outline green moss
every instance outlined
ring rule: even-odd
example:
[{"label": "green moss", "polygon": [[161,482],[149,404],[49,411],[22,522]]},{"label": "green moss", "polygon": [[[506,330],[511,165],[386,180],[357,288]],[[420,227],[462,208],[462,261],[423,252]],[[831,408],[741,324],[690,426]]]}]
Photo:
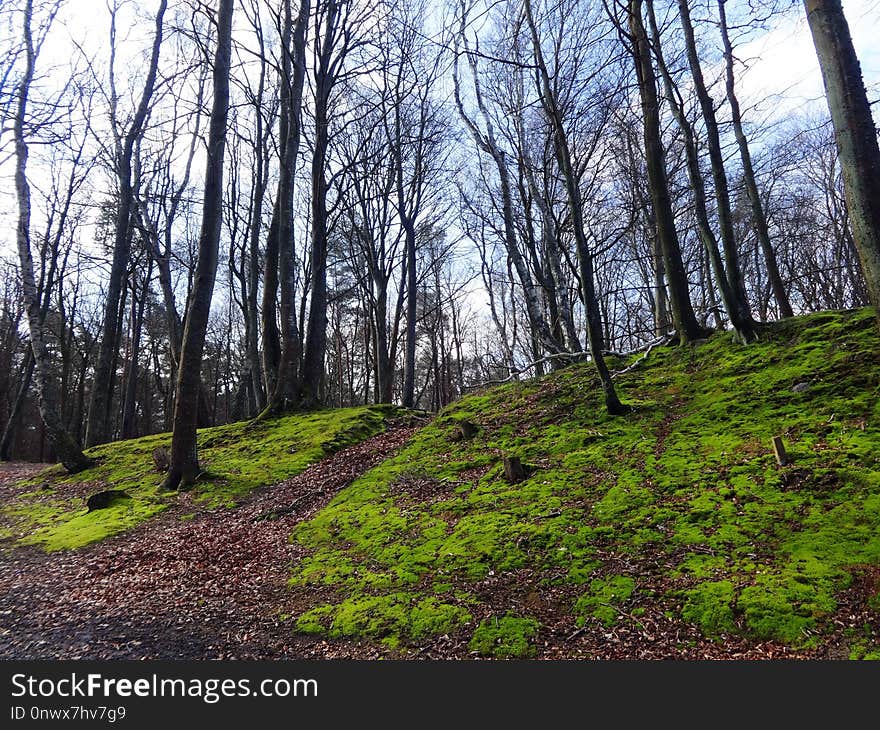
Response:
[{"label": "green moss", "polygon": [[818,619],[832,613],[836,605],[827,587],[821,582],[814,582],[805,575],[782,572],[781,574],[763,573],[756,575],[754,583],[743,589],[737,601],[737,608],[743,612],[747,626],[756,637],[777,639],[793,645],[805,645],[810,643],[810,637]]},{"label": "green moss", "polygon": [[682,616],[685,620],[697,624],[706,634],[713,635],[736,631],[733,608],[735,596],[735,590],[733,582],[726,580],[712,582],[705,582],[686,592],[686,599],[682,612]]},{"label": "green moss", "polygon": [[[571,621],[614,621],[621,609],[631,616],[657,609],[699,626],[706,634],[735,633],[802,646],[820,638],[855,565],[880,565],[880,473],[875,456],[880,448],[880,342],[871,310],[816,314],[766,326],[758,343],[740,347],[726,332],[696,346],[655,349],[639,367],[617,379],[620,394],[635,410],[625,417],[608,417],[603,410],[593,368],[578,364],[533,381],[510,383],[465,398],[447,408],[396,456],[365,474],[291,536],[307,553],[292,573],[292,587],[308,597],[311,587],[335,588],[355,602],[406,593],[410,601],[464,594],[477,602],[477,583],[492,577],[515,583],[526,573],[539,594],[543,586],[569,586],[582,597],[572,606]],[[504,481],[500,458],[514,453],[532,467],[527,479],[512,486]],[[795,463],[782,469],[776,465],[770,439],[781,434]],[[465,419],[480,427],[473,439],[453,440],[455,422]],[[482,614],[505,615],[510,606],[501,598],[483,598]],[[638,579],[639,591],[620,574],[621,559]],[[372,629],[353,620],[345,623],[356,636]],[[794,393],[793,385],[809,382],[808,390]],[[396,628],[394,635],[413,640],[407,631]]]},{"label": "green moss", "polygon": [[299,631],[306,633],[326,633],[333,637],[366,637],[380,639],[390,639],[396,647],[401,638],[418,639],[450,632],[471,620],[470,612],[460,606],[443,602],[431,597],[421,599],[415,594],[398,592],[392,594],[354,598],[335,605],[330,604],[317,607],[306,612],[297,619],[296,626]]},{"label": "green moss", "polygon": [[[94,467],[74,475],[67,475],[58,467],[52,467],[30,481],[44,488],[17,496],[15,501],[0,507],[4,521],[8,523],[0,537],[16,538],[20,544],[34,544],[49,550],[77,548],[129,529],[160,512],[177,499],[177,494],[159,491],[164,476],[154,470],[152,456],[154,448],[170,446],[170,434],[160,434],[96,447],[86,452],[98,461]],[[257,423],[243,422],[199,430],[199,461],[210,477],[200,481],[191,494],[208,508],[232,506],[254,488],[279,482],[296,474],[328,453],[379,433],[384,429],[385,418],[395,411],[386,405],[297,414]],[[95,484],[95,492],[104,486],[124,490],[131,498],[106,509],[85,513],[83,500],[67,496],[66,490],[80,483]]]},{"label": "green moss", "polygon": [[607,626],[611,626],[618,620],[620,607],[631,597],[635,589],[635,581],[629,576],[616,575],[606,578],[596,579],[591,582],[589,591],[581,596],[575,604],[574,611],[579,626],[583,626],[588,616],[594,617]]},{"label": "green moss", "polygon": [[537,633],[540,623],[534,619],[518,617],[511,615],[505,615],[501,617],[493,617],[485,619],[478,626],[469,644],[469,649],[483,656],[490,656],[502,659],[509,658],[525,658],[534,655],[536,650],[531,640]]}]

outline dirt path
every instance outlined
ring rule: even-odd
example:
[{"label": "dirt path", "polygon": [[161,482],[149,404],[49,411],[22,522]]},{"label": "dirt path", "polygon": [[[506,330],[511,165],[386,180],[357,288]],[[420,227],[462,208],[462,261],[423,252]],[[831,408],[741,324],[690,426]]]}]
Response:
[{"label": "dirt path", "polygon": [[[395,429],[337,453],[285,482],[255,491],[237,509],[208,511],[182,496],[179,504],[130,532],[80,550],[47,554],[35,549],[16,548],[0,557],[0,659],[267,659],[373,657],[380,651],[351,642],[335,643],[295,635],[281,618],[289,609],[290,594],[285,588],[294,549],[287,540],[295,524],[309,517],[352,480],[397,450],[413,434],[413,429]],[[0,469],[0,484],[26,475],[35,468],[19,466]],[[265,520],[271,512],[293,506],[292,513]],[[194,513],[195,517],[181,521],[181,515]]]}]

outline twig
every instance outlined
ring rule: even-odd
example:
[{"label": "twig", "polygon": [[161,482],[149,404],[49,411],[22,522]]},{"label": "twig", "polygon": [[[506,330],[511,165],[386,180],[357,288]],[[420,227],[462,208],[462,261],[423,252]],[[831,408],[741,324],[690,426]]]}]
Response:
[{"label": "twig", "polygon": [[674,339],[675,335],[673,334],[666,337],[665,339],[656,341],[649,345],[643,355],[628,366],[627,367],[612,373],[612,378],[629,372],[633,370],[644,361],[648,358],[651,352],[655,346],[669,344]]},{"label": "twig", "polygon": [[[462,386],[466,390],[507,383],[512,381],[524,372],[537,365],[560,359],[577,360],[583,360],[590,357],[590,353],[585,351],[571,352],[553,353],[519,367],[514,367],[510,375],[504,379],[488,380],[477,384]],[[677,333],[673,332],[627,352],[603,351],[602,355],[624,358],[647,350],[645,358],[656,345],[665,346],[675,339]],[[629,367],[632,368],[644,359],[644,357]],[[614,374],[629,372],[627,369]]]}]

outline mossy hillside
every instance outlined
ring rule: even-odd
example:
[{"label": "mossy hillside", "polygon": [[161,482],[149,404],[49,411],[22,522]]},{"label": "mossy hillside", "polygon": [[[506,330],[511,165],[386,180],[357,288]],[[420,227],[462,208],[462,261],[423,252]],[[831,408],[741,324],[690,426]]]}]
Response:
[{"label": "mossy hillside", "polygon": [[[815,314],[769,326],[759,342],[744,348],[722,333],[697,346],[661,349],[617,381],[622,396],[635,410],[623,418],[604,414],[590,365],[574,366],[535,381],[504,385],[460,400],[419,433],[401,453],[360,478],[292,536],[308,553],[292,574],[291,585],[303,595],[338,595],[301,618],[299,628],[334,635],[358,635],[414,644],[426,640],[411,629],[409,607],[433,597],[457,623],[457,631],[471,637],[474,651],[484,651],[486,627],[505,617],[540,622],[510,590],[508,597],[486,594],[485,582],[526,575],[534,591],[562,590],[572,596],[566,610],[573,626],[608,625],[654,610],[698,626],[711,637],[731,633],[803,647],[818,645],[854,566],[880,564],[880,404],[880,343],[870,310]],[[500,462],[505,454],[517,455],[531,468],[527,480],[512,485],[505,482]],[[769,442],[782,434],[794,463],[777,467]],[[455,424],[466,419],[481,428],[474,438],[460,441]],[[370,622],[371,605],[380,614],[390,606],[395,620]],[[361,607],[362,630],[346,619],[353,604]],[[862,641],[861,655],[876,651],[873,634]]]},{"label": "mossy hillside", "polygon": [[[17,537],[19,543],[38,545],[48,550],[77,548],[131,528],[163,510],[177,499],[177,494],[160,491],[163,476],[154,469],[152,454],[155,447],[170,447],[170,434],[160,434],[100,446],[86,452],[98,462],[94,467],[74,475],[67,475],[58,467],[51,468],[32,480],[34,491],[20,496],[16,501],[1,508],[4,520],[10,525],[0,532],[0,537]],[[381,432],[385,426],[385,419],[395,411],[391,407],[376,406],[311,412],[258,422],[242,422],[200,430],[198,437],[200,462],[206,473],[190,494],[208,508],[230,506],[256,487],[273,484],[298,473],[327,454]],[[85,484],[93,485],[92,492],[109,487],[125,491],[130,498],[119,500],[107,508],[87,513],[81,496],[71,498],[69,494]]]}]

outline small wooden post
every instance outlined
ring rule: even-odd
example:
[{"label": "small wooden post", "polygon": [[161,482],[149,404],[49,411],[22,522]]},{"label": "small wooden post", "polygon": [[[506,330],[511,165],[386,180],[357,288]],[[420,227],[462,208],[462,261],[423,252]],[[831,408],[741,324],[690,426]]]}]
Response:
[{"label": "small wooden post", "polygon": [[526,478],[526,471],[521,462],[519,457],[514,456],[504,457],[503,463],[505,479],[511,484],[519,482]]},{"label": "small wooden post", "polygon": [[778,465],[783,466],[789,465],[791,461],[786,451],[782,438],[779,436],[774,436],[772,442],[774,451]]}]

